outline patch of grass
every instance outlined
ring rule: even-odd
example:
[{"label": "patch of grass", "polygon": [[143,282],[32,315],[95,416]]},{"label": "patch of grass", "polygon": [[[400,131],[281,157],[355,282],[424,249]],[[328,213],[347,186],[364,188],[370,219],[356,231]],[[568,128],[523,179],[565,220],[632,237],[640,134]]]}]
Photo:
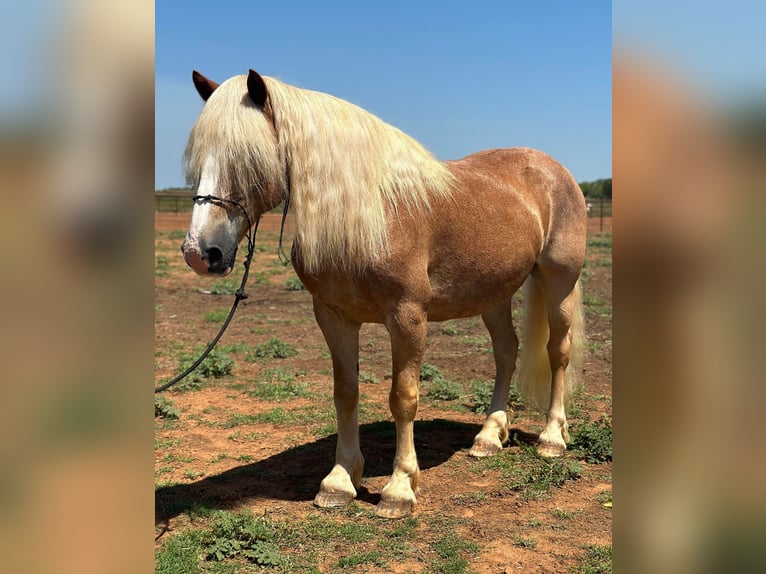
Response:
[{"label": "patch of grass", "polygon": [[154,401],[155,407],[155,418],[158,417],[166,419],[179,419],[179,412],[174,406],[172,401],[161,395],[155,395]]},{"label": "patch of grass", "polygon": [[168,238],[172,240],[185,239],[186,235],[186,231],[178,230],[171,230],[168,235]]},{"label": "patch of grass", "polygon": [[475,412],[481,414],[486,414],[490,406],[494,388],[494,382],[477,380],[472,383],[471,388],[471,396],[470,398],[473,404],[472,409]]},{"label": "patch of grass", "polygon": [[571,451],[588,462],[597,464],[612,461],[612,429],[611,422],[607,417],[603,417],[593,423],[586,422],[575,424],[571,430],[571,441],[569,447]]},{"label": "patch of grass", "polygon": [[451,401],[460,398],[463,394],[463,390],[462,386],[455,382],[450,381],[445,378],[438,367],[427,363],[422,363],[420,370],[420,379],[425,383],[424,388],[427,392],[427,397],[431,400]]},{"label": "patch of grass", "polygon": [[220,425],[223,428],[232,428],[243,425],[253,424],[259,421],[258,415],[248,415],[234,414],[229,417],[229,419]]},{"label": "patch of grass", "polygon": [[584,468],[576,461],[569,461],[564,457],[549,459],[541,457],[533,447],[523,446],[521,455],[518,460],[519,464],[513,465],[506,479],[508,487],[512,490],[518,492],[523,499],[539,499],[545,497],[551,489],[561,487],[568,480],[578,479],[582,474]]},{"label": "patch of grass", "polygon": [[199,556],[202,551],[201,532],[197,530],[190,531],[170,537],[155,553],[155,574],[196,574],[200,572]]},{"label": "patch of grass", "polygon": [[612,249],[612,233],[605,233],[594,236],[587,238],[587,247],[606,249]]},{"label": "patch of grass", "polygon": [[[220,349],[214,348],[201,364],[184,379],[179,382],[172,390],[178,392],[194,390],[199,390],[210,378],[220,378],[230,374],[235,362],[227,353]],[[200,345],[195,348],[194,354],[184,354],[179,361],[177,369],[180,372],[186,369],[198,358],[205,349],[205,345]]]},{"label": "patch of grass", "polygon": [[525,538],[518,534],[515,534],[513,538],[513,545],[518,547],[525,548],[535,548],[537,545],[537,541],[529,538]]},{"label": "patch of grass", "polygon": [[248,392],[249,395],[266,400],[275,401],[279,401],[302,397],[309,397],[313,396],[304,383],[295,383],[295,374],[280,368],[271,368],[266,370],[262,373],[260,383],[252,390]]},{"label": "patch of grass", "polygon": [[242,280],[235,277],[229,277],[215,281],[210,287],[211,294],[218,295],[234,295]]},{"label": "patch of grass", "polygon": [[[372,373],[365,371],[359,371],[359,383],[372,384],[377,383],[377,379],[374,373]],[[332,375],[332,372],[328,373]]]},{"label": "patch of grass", "polygon": [[206,560],[217,561],[236,559],[243,559],[261,566],[279,566],[284,563],[285,558],[280,552],[276,543],[277,535],[274,528],[265,517],[255,518],[248,509],[237,513],[222,511],[214,514],[210,529],[204,532],[202,536],[202,547]]},{"label": "patch of grass", "polygon": [[613,490],[610,489],[599,492],[596,498],[596,500],[602,504],[602,505],[607,504],[611,504],[613,501],[613,496],[612,491]]},{"label": "patch of grass", "polygon": [[472,555],[478,552],[479,548],[475,543],[464,540],[452,532],[443,536],[435,543],[433,547],[440,559],[428,569],[427,572],[439,573],[458,574],[467,573],[470,563],[465,554]]},{"label": "patch of grass", "polygon": [[163,255],[158,255],[155,259],[155,277],[164,277],[170,274],[170,267],[168,257]]},{"label": "patch of grass", "polygon": [[598,545],[590,545],[586,547],[586,554],[582,561],[577,566],[571,570],[572,574],[610,574],[612,571],[612,545],[606,545],[602,546]]},{"label": "patch of grass", "polygon": [[262,359],[269,359],[286,358],[297,355],[297,351],[291,345],[273,337],[267,342],[258,346],[251,352],[246,355],[245,359],[252,362]]},{"label": "patch of grass", "polygon": [[193,469],[189,469],[184,472],[183,476],[188,479],[193,480],[200,478],[206,474],[202,471],[195,470]]},{"label": "patch of grass", "polygon": [[560,520],[569,520],[573,519],[576,513],[575,511],[566,511],[560,508],[556,508],[551,511],[552,516]]},{"label": "patch of grass", "polygon": [[337,564],[341,568],[351,568],[365,564],[369,564],[381,567],[387,564],[382,559],[380,551],[369,551],[348,556],[340,557]]},{"label": "patch of grass", "polygon": [[220,309],[213,310],[209,312],[204,315],[204,320],[208,322],[223,322],[228,315],[230,309],[224,308],[218,308]]},{"label": "patch of grass", "polygon": [[289,291],[302,291],[307,289],[305,287],[298,277],[289,277],[283,284],[284,288]]},{"label": "patch of grass", "polygon": [[611,303],[595,295],[589,294],[586,293],[583,297],[583,304],[587,312],[593,313],[602,316],[611,316],[612,312],[612,308]]},{"label": "patch of grass", "polygon": [[441,330],[441,333],[448,336],[456,336],[462,333],[461,332],[460,328],[454,324],[450,322],[444,324]]}]

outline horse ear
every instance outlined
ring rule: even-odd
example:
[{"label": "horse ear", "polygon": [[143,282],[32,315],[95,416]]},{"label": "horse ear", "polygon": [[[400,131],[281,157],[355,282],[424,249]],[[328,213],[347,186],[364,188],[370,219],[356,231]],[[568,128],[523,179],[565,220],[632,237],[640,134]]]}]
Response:
[{"label": "horse ear", "polygon": [[248,92],[251,99],[258,107],[263,107],[268,96],[266,85],[264,80],[257,72],[250,68],[247,82]]},{"label": "horse ear", "polygon": [[219,85],[219,84],[205,77],[197,71],[195,69],[192,74],[193,83],[202,99],[206,101]]}]

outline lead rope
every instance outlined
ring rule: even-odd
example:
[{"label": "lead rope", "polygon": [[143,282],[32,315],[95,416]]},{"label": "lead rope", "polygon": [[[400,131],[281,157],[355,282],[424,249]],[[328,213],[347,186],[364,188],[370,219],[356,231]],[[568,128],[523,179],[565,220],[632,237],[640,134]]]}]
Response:
[{"label": "lead rope", "polygon": [[251,230],[251,220],[244,206],[237,201],[208,195],[203,196],[193,196],[192,201],[207,201],[224,204],[228,203],[237,206],[243,213],[248,223],[246,235],[248,246],[248,251],[244,265],[244,271],[239,289],[235,293],[235,298],[226,320],[215,337],[196,361],[184,371],[169,381],[154,389],[154,394],[162,392],[174,385],[194,371],[205,359],[219,341],[231,321],[240,301],[249,297],[244,290],[248,277],[255,246],[254,238],[261,218],[256,219],[255,228]]}]

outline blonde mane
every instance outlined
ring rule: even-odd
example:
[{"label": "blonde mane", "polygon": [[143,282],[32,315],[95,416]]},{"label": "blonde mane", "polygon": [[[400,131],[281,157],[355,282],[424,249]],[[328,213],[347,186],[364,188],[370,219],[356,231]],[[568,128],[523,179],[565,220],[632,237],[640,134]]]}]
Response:
[{"label": "blonde mane", "polygon": [[[312,274],[327,267],[354,270],[374,263],[389,252],[387,216],[391,208],[395,214],[403,208],[412,214],[428,212],[431,198],[449,196],[453,185],[453,175],[414,139],[357,106],[329,95],[290,86],[272,78],[265,78],[276,129],[252,103],[248,106],[246,76],[238,76],[222,84],[208,102],[192,132],[186,155],[187,175],[198,174],[204,160],[200,155],[215,150],[226,169],[228,191],[253,189],[262,190],[265,185],[285,187],[285,166],[288,166],[292,207],[296,224],[296,236],[306,270]],[[213,130],[200,128],[200,136],[212,136],[212,141],[197,141],[197,130],[206,115],[217,118]],[[215,109],[207,109],[215,99]]]}]

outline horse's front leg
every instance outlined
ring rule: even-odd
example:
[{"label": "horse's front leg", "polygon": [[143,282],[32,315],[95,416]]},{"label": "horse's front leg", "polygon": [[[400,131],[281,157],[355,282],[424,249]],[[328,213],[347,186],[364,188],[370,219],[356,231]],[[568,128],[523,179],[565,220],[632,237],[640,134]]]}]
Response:
[{"label": "horse's front leg", "polygon": [[334,401],[337,418],[337,434],[336,463],[332,470],[322,481],[314,502],[317,506],[324,507],[344,506],[354,499],[361,484],[364,462],[359,443],[358,416],[358,340],[360,325],[350,321],[323,305],[315,299],[314,308],[316,318],[332,355],[334,384]]},{"label": "horse's front leg", "polygon": [[415,494],[420,473],[414,446],[414,421],[418,405],[418,391],[420,368],[424,351],[427,328],[427,320],[425,311],[419,304],[401,305],[388,319],[386,323],[391,339],[393,366],[393,377],[389,400],[390,409],[396,424],[396,451],[392,477],[381,492],[381,499],[376,509],[377,516],[389,518],[396,518],[410,514],[416,501]]}]

